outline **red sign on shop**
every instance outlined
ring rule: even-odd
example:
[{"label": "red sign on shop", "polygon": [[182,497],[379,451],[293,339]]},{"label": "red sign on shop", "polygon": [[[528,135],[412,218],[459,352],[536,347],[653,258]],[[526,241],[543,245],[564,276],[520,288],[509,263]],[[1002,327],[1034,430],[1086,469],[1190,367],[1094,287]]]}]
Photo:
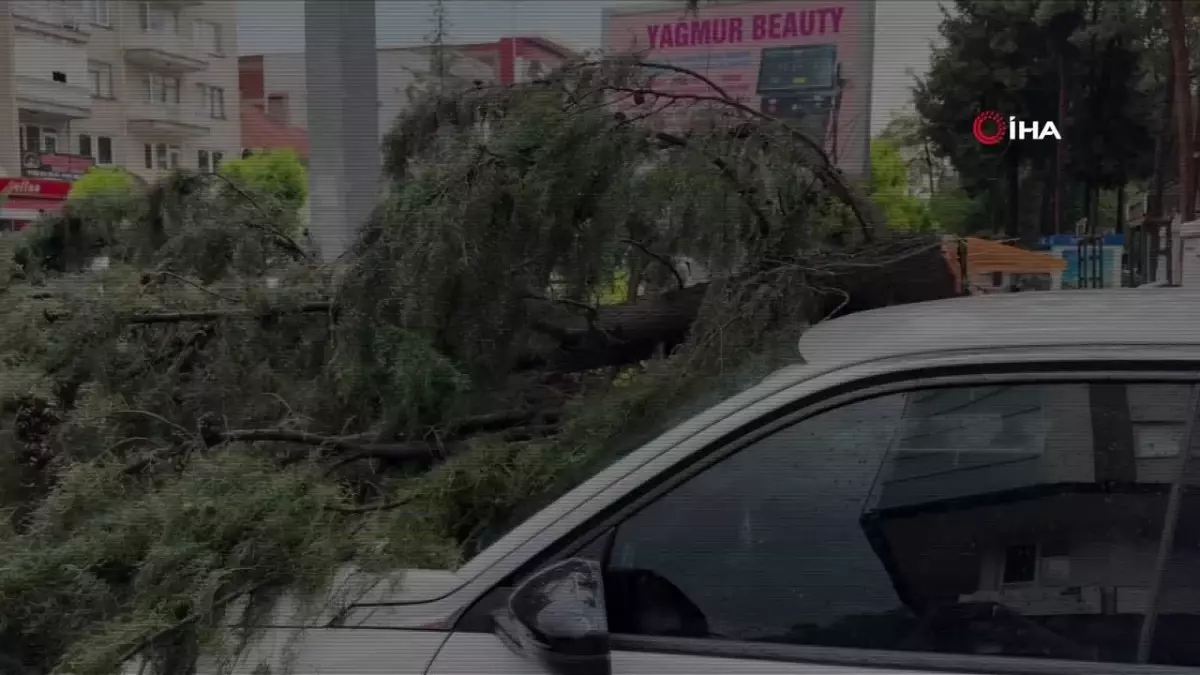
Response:
[{"label": "red sign on shop", "polygon": [[57,180],[20,177],[22,178],[0,178],[0,192],[9,196],[16,197],[36,198],[52,200],[65,200],[71,188],[71,182]]}]

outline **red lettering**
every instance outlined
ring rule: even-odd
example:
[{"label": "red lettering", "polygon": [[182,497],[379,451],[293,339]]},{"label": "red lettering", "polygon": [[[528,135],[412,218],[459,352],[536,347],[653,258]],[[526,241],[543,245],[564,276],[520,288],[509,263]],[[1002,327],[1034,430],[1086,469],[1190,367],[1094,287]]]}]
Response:
[{"label": "red lettering", "polygon": [[675,46],[684,47],[689,45],[688,23],[679,22],[675,26]]},{"label": "red lettering", "polygon": [[659,26],[655,25],[648,25],[647,29],[649,41],[649,47],[652,49],[658,48],[656,43],[659,31]]},{"label": "red lettering", "polygon": [[806,11],[799,14],[799,26],[800,34],[805,36],[813,34],[817,13],[813,11]]},{"label": "red lettering", "polygon": [[716,23],[713,27],[713,33],[712,40],[714,44],[724,44],[728,38],[728,26],[727,19],[715,19]]},{"label": "red lettering", "polygon": [[844,10],[844,7],[834,7],[829,10],[832,18],[832,33],[840,33],[840,26]]},{"label": "red lettering", "polygon": [[662,48],[674,46],[674,36],[672,26],[668,24],[664,24],[661,31],[659,47]]},{"label": "red lettering", "polygon": [[781,36],[781,14],[771,14],[769,17],[769,37],[772,39],[779,39]]},{"label": "red lettering", "polygon": [[766,38],[767,25],[766,27],[767,16],[759,14],[761,15],[754,15],[752,19],[752,37],[753,41],[760,41]]},{"label": "red lettering", "polygon": [[743,42],[743,33],[742,18],[729,18],[729,34],[728,39],[729,43],[739,43]]},{"label": "red lettering", "polygon": [[795,12],[789,12],[784,16],[784,21],[782,35],[784,38],[795,37],[798,33],[796,14]]},{"label": "red lettering", "polygon": [[707,45],[711,43],[712,33],[711,20],[705,20],[701,21],[692,21],[690,32],[693,45]]},{"label": "red lettering", "polygon": [[830,10],[824,8],[817,11],[819,18],[819,25],[818,30],[819,34],[825,34],[826,30],[826,13]]}]

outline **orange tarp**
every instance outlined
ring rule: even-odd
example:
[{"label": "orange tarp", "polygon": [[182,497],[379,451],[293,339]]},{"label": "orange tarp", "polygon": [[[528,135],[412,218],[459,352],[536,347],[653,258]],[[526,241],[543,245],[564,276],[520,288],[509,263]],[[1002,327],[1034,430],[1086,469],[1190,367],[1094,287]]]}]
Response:
[{"label": "orange tarp", "polygon": [[[971,237],[965,239],[967,251],[967,273],[970,275],[999,272],[1014,274],[1051,274],[1060,273],[1066,268],[1066,261],[1052,254],[1021,249],[1005,243]],[[943,244],[944,254],[956,279],[960,273],[959,254],[959,238],[947,238]]]}]

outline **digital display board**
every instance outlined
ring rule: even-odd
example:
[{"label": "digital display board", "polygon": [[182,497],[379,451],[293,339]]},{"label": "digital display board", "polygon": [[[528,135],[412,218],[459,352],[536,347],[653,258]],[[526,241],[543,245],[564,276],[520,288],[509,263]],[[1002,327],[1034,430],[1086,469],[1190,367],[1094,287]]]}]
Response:
[{"label": "digital display board", "polygon": [[837,68],[837,47],[833,45],[813,45],[807,46],[782,47],[763,49],[758,84],[758,94],[827,89],[832,89],[836,86]]}]

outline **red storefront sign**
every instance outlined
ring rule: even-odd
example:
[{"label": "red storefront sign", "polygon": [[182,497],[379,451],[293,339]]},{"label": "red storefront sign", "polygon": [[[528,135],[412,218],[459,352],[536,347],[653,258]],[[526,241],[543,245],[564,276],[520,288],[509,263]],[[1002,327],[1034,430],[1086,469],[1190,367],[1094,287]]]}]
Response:
[{"label": "red storefront sign", "polygon": [[71,183],[66,181],[36,178],[0,178],[0,192],[12,197],[17,197],[60,201],[66,199],[71,187]]},{"label": "red storefront sign", "polygon": [[0,230],[21,230],[44,214],[59,212],[63,207],[71,187],[69,181],[22,177],[20,178],[0,178],[0,217]]}]

